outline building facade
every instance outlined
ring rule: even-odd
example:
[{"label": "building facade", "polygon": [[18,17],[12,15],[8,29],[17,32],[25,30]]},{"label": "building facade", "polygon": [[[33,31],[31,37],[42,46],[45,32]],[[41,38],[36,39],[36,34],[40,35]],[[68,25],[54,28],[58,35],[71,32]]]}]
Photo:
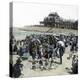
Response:
[{"label": "building facade", "polygon": [[72,29],[76,29],[77,31],[78,27],[78,19],[77,21],[69,20],[64,19],[59,16],[58,13],[54,12],[55,13],[51,13],[46,17],[45,17],[43,21],[42,21],[39,23],[45,26],[51,27],[62,28]]}]

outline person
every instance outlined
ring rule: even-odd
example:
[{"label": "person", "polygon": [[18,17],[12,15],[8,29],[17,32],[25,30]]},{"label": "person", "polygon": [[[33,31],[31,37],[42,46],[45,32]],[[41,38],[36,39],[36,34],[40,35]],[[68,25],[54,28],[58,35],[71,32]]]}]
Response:
[{"label": "person", "polygon": [[53,58],[53,45],[51,43],[48,48],[48,52],[49,64],[49,70],[52,66]]},{"label": "person", "polygon": [[74,54],[74,52],[76,49],[77,44],[77,40],[75,36],[72,38],[72,42],[70,52],[71,50]]},{"label": "person", "polygon": [[48,67],[48,49],[46,47],[43,54],[43,60],[44,58],[43,65],[43,69],[47,69]]},{"label": "person", "polygon": [[35,63],[36,55],[36,46],[34,42],[31,42],[29,46],[29,49],[30,55],[32,58],[32,69],[36,69],[36,61]]},{"label": "person", "polygon": [[78,59],[76,55],[74,55],[72,59],[72,72],[75,74],[79,73],[78,72]]},{"label": "person", "polygon": [[16,62],[16,64],[14,64],[13,69],[13,77],[16,78],[20,77],[21,73],[21,69],[23,66],[23,64],[21,64],[22,60],[21,62],[21,58],[18,58]]},{"label": "person", "polygon": [[42,56],[43,54],[42,49],[43,49],[41,44],[37,46],[37,55],[39,62],[39,68],[42,69],[43,64],[42,60]]},{"label": "person", "polygon": [[63,41],[58,41],[58,45],[59,51],[60,63],[61,65],[62,63],[62,57],[65,51],[65,45]]},{"label": "person", "polygon": [[62,60],[63,52],[63,48],[60,44],[59,48],[60,60],[60,64],[62,64]]},{"label": "person", "polygon": [[17,53],[17,44],[15,44],[13,50],[16,55]]},{"label": "person", "polygon": [[76,50],[77,44],[77,38],[74,36],[73,36],[70,41],[71,41],[70,49],[70,53],[68,59],[72,58],[73,55]]}]

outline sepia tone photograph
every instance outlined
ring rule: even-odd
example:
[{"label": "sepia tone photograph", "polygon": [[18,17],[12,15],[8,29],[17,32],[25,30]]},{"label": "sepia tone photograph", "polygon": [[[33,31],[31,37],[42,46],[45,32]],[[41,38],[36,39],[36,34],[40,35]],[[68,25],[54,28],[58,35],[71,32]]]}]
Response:
[{"label": "sepia tone photograph", "polygon": [[10,67],[10,77],[17,78],[32,77],[51,76],[69,75],[78,74],[78,7],[74,5],[48,4],[35,3],[17,2],[11,2],[10,5],[10,44],[9,42],[10,48],[10,57],[9,61]]}]

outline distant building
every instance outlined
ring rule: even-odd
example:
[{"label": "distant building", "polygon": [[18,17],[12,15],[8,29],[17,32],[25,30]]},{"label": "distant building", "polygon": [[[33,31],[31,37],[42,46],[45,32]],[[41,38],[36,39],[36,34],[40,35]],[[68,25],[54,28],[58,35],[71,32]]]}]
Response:
[{"label": "distant building", "polygon": [[53,12],[55,13],[51,13],[46,17],[45,17],[43,21],[40,22],[41,25],[44,24],[42,25],[52,27],[61,28],[74,29],[78,29],[78,21],[68,20],[66,20],[60,17],[57,13],[58,12]]}]

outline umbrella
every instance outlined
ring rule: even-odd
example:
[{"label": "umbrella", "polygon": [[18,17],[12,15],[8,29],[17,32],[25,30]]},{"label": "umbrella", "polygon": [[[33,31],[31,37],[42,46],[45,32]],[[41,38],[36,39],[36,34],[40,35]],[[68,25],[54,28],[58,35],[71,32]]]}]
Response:
[{"label": "umbrella", "polygon": [[63,41],[58,41],[58,45],[59,44],[64,47],[65,47],[65,45]]}]

